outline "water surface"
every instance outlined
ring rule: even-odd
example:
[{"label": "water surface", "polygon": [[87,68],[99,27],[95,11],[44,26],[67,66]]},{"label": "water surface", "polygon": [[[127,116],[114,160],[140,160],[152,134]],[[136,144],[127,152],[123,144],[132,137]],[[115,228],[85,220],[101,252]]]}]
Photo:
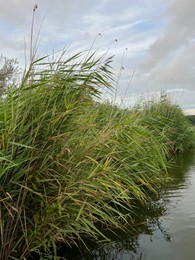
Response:
[{"label": "water surface", "polygon": [[152,202],[148,210],[144,211],[142,218],[144,221],[144,225],[138,226],[137,231],[134,235],[123,235],[118,239],[114,238],[114,241],[108,244],[91,249],[91,252],[84,255],[82,259],[107,260],[136,260],[140,259],[149,260],[163,260],[167,259],[176,260],[184,260],[195,259],[195,154],[192,151],[177,159],[175,166],[170,171],[170,175],[174,178],[166,187],[161,190],[159,199]]},{"label": "water surface", "polygon": [[178,158],[174,166],[169,171],[172,178],[160,191],[159,197],[152,200],[145,209],[142,210],[138,213],[139,217],[135,226],[135,232],[127,234],[117,231],[118,236],[111,236],[112,242],[108,244],[100,245],[88,244],[90,250],[82,249],[80,253],[73,251],[68,252],[67,247],[61,255],[66,256],[67,260],[151,260],[188,260],[195,259],[195,152],[188,152],[188,153]]}]

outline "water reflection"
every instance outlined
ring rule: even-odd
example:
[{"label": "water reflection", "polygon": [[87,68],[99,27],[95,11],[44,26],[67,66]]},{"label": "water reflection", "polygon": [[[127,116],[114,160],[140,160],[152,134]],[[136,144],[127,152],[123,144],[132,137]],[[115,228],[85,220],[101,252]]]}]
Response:
[{"label": "water reflection", "polygon": [[147,255],[147,251],[143,248],[141,248],[139,243],[140,238],[140,234],[150,237],[151,242],[153,238],[153,233],[157,230],[161,231],[165,240],[170,242],[171,236],[168,229],[162,226],[160,217],[165,213],[165,206],[162,202],[154,201],[147,205],[147,208],[143,209],[139,213],[134,227],[135,231],[128,234],[126,233],[118,232],[119,236],[112,237],[112,242],[106,245],[101,246],[97,247],[87,254],[80,259],[87,260],[113,260],[117,259],[117,260],[121,259],[125,260],[128,259],[137,260],[141,260],[146,259]]},{"label": "water reflection", "polygon": [[98,245],[94,243],[88,242],[90,250],[82,249],[81,252],[75,252],[75,250],[67,252],[67,248],[61,251],[61,255],[66,256],[68,260],[78,260],[133,260],[161,260],[168,259],[175,260],[194,259],[195,249],[193,243],[195,236],[195,154],[191,152],[181,157],[177,158],[175,165],[170,171],[171,178],[173,179],[160,190],[160,197],[154,199],[144,208],[137,213],[134,226],[134,232],[130,231],[128,234],[115,230],[118,235],[108,234],[112,240],[112,242],[104,245]]},{"label": "water reflection", "polygon": [[143,234],[151,237],[152,241],[153,232],[157,230],[161,230],[165,240],[169,241],[171,240],[171,236],[168,230],[162,226],[160,218],[165,212],[165,206],[161,200],[161,202],[157,200],[152,201],[144,208],[138,212],[136,217],[134,227],[134,232],[130,227],[128,234],[126,231],[125,233],[119,230],[116,230],[112,233],[106,233],[106,235],[113,241],[104,245],[99,245],[90,241],[85,241],[88,246],[90,250],[83,248],[80,250],[77,248],[62,248],[59,252],[59,256],[62,256],[69,260],[110,260],[121,259],[125,260],[128,259],[137,260],[141,260],[146,259],[146,254],[147,254],[145,249],[141,249],[139,244],[140,234]]},{"label": "water reflection", "polygon": [[171,240],[171,236],[168,229],[162,226],[160,216],[162,216],[166,211],[164,203],[156,198],[152,201],[144,208],[138,212],[135,218],[134,231],[130,227],[128,233],[117,230],[114,230],[114,233],[105,233],[110,239],[111,237],[112,242],[102,245],[95,244],[90,241],[86,241],[86,242],[90,249],[89,251],[83,247],[80,251],[75,248],[67,250],[67,248],[60,249],[60,255],[64,257],[64,256],[69,260],[104,260],[117,260],[121,259],[125,260],[127,259],[138,260],[146,259],[147,253],[145,249],[140,248],[139,242],[140,234],[146,235],[150,237],[151,242],[154,231],[159,230],[161,231],[163,235],[165,240],[169,241]]}]

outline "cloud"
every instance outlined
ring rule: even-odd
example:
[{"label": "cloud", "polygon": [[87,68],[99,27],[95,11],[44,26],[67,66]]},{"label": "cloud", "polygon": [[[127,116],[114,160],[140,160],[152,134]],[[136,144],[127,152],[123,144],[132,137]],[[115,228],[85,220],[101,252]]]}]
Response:
[{"label": "cloud", "polygon": [[194,27],[195,21],[195,7],[194,0],[185,0],[187,1],[180,0],[176,0],[173,4],[169,9],[167,13],[169,17],[169,22],[163,34],[160,35],[154,43],[150,46],[149,51],[149,58],[142,66],[143,69],[148,70],[152,69],[165,59],[171,58],[171,55],[177,55],[177,51],[181,48],[188,48],[188,45],[191,39],[195,37],[195,31]]},{"label": "cloud", "polygon": [[33,2],[35,1],[30,1],[20,0],[20,2],[13,0],[9,0],[3,1],[5,0],[0,0],[0,7],[1,5],[0,12],[0,19],[1,21],[5,21],[10,24],[15,25],[21,25],[25,23],[28,19],[28,18],[32,16]]},{"label": "cloud", "polygon": [[187,115],[195,115],[195,109],[184,109],[184,114]]},{"label": "cloud", "polygon": [[159,62],[159,64],[154,68],[153,69],[151,73],[150,78],[158,84],[170,86],[175,87],[182,87],[182,86],[190,89],[194,89],[195,83],[195,46],[194,42],[190,43],[189,43],[184,47],[175,55],[167,62],[167,61],[163,63],[163,61]]},{"label": "cloud", "polygon": [[[168,21],[163,31],[149,47],[145,61],[140,65],[139,70],[140,75],[145,75],[145,82],[149,82],[151,91],[160,89],[172,91],[171,97],[173,101],[174,97],[182,107],[185,103],[195,103],[195,93],[194,89],[195,85],[195,26],[194,28],[195,20],[195,7],[194,0],[175,0],[166,12]],[[185,89],[182,94],[175,89]]]},{"label": "cloud", "polygon": [[[4,36],[1,29],[0,37],[3,38],[5,43],[9,41],[9,43],[6,47],[6,53],[10,48],[10,53],[17,51],[21,48],[21,43],[26,38],[27,49],[29,45],[30,32],[32,16],[32,11],[35,3],[39,4],[35,14],[35,36],[44,16],[45,18],[42,26],[41,35],[41,51],[45,50],[46,53],[51,52],[55,49],[66,47],[71,45],[78,46],[83,49],[90,48],[90,46],[98,34],[102,33],[102,38],[96,42],[101,46],[95,46],[100,47],[104,45],[106,49],[117,37],[119,45],[126,44],[119,49],[124,50],[126,47],[132,50],[137,49],[136,45],[141,45],[142,37],[139,39],[140,32],[146,30],[142,26],[145,22],[148,16],[155,11],[155,16],[158,16],[160,8],[155,5],[155,1],[151,0],[149,5],[146,0],[131,0],[131,4],[126,0],[119,1],[95,0],[92,2],[89,0],[73,0],[71,1],[57,0],[55,2],[46,0],[21,0],[18,2],[11,0],[4,1],[0,0],[1,5],[0,14],[0,20],[4,22],[3,28],[8,34]],[[15,39],[15,35],[17,35],[18,44],[14,45]],[[147,31],[149,35],[149,26]]]},{"label": "cloud", "polygon": [[[187,89],[193,91],[195,80],[195,31],[194,27],[195,21],[195,9],[194,0],[123,0],[119,1],[103,0],[73,0],[69,1],[59,0],[54,1],[42,0],[22,0],[18,1],[12,0],[0,1],[0,36],[1,40],[0,45],[1,50],[4,55],[9,57],[18,58],[21,65],[24,59],[24,51],[26,47],[28,57],[30,42],[30,31],[34,4],[38,4],[38,8],[35,13],[34,35],[36,35],[43,20],[40,36],[40,44],[38,49],[39,55],[49,54],[63,48],[68,49],[68,55],[80,51],[92,49],[97,51],[99,55],[107,53],[107,56],[115,55],[113,65],[115,69],[120,71],[121,66],[125,68],[121,73],[117,72],[116,78],[120,73],[120,79],[118,85],[118,91],[119,99],[125,95],[129,95],[126,91],[133,72],[135,71],[130,88],[131,94],[140,95],[138,93],[158,91],[164,89]],[[187,94],[189,102],[195,102],[188,92],[185,92],[185,102],[187,102]],[[102,36],[98,36],[100,32]]]}]

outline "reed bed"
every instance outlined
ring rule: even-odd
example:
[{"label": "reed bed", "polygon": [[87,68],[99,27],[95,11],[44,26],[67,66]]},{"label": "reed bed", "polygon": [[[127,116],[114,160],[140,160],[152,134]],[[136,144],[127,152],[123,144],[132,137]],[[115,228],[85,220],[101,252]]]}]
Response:
[{"label": "reed bed", "polygon": [[60,242],[70,245],[84,242],[86,237],[101,241],[109,240],[102,231],[102,227],[111,230],[117,227],[125,230],[127,224],[132,223],[133,229],[135,209],[138,205],[147,203],[150,198],[149,194],[157,192],[159,186],[167,175],[167,166],[172,154],[192,147],[194,133],[179,108],[165,99],[156,102],[148,103],[131,110],[122,108],[101,102],[101,93],[106,88],[112,88],[113,78],[112,70],[110,66],[111,60],[104,57],[97,58],[95,53],[85,56],[80,53],[67,59],[63,59],[47,62],[45,58],[40,59],[32,63],[29,69],[24,75],[19,86],[12,88],[0,102],[0,230],[0,259],[27,259],[33,253],[57,259],[57,247]]}]

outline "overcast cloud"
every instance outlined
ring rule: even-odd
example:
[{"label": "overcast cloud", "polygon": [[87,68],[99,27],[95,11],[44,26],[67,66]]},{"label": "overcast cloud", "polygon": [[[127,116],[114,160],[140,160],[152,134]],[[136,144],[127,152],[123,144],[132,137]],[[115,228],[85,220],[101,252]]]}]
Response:
[{"label": "overcast cloud", "polygon": [[[117,91],[117,100],[122,100],[127,104],[133,103],[141,96],[158,93],[162,90],[166,90],[172,98],[185,108],[195,108],[195,31],[194,27],[195,21],[195,4],[194,0],[95,0],[73,0],[69,1],[59,0],[52,1],[46,0],[29,1],[23,0],[0,0],[0,43],[1,53],[6,56],[19,59],[20,64],[24,64],[24,51],[25,49],[28,53],[33,6],[38,3],[38,8],[35,13],[35,34],[37,33],[41,24],[39,55],[44,55],[56,50],[63,48],[67,48],[72,52],[89,49],[95,40],[93,47],[101,54],[105,52],[109,49],[108,55],[115,55],[113,65],[117,72],[116,73],[120,78]],[[122,71],[121,66],[125,68]]]},{"label": "overcast cloud", "polygon": [[150,45],[149,49],[148,58],[144,62],[141,67],[145,72],[146,70],[150,73],[150,77],[158,84],[170,84],[170,87],[178,87],[187,88],[193,90],[195,89],[195,31],[194,27],[195,21],[195,4],[194,0],[189,0],[185,1],[181,0],[176,0],[172,5],[167,11],[168,24],[164,29],[163,33]]}]

